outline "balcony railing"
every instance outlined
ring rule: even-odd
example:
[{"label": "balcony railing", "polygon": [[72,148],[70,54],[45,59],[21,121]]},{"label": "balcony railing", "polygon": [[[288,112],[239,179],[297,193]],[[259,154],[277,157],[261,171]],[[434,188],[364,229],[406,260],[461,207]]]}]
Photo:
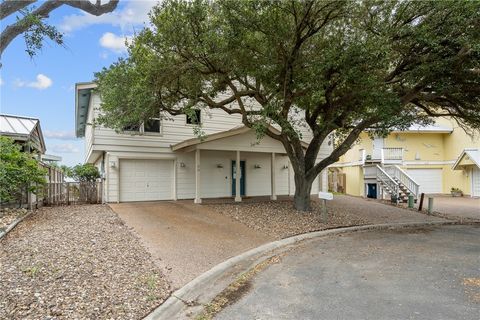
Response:
[{"label": "balcony railing", "polygon": [[382,148],[381,153],[381,158],[383,164],[386,161],[402,161],[403,159],[403,148]]},{"label": "balcony railing", "polygon": [[365,160],[375,162],[379,162],[389,164],[399,164],[403,161],[404,155],[404,148],[392,148],[386,147],[379,149],[373,150],[371,155],[367,154],[364,149],[359,149],[359,160],[363,163],[365,163]]}]

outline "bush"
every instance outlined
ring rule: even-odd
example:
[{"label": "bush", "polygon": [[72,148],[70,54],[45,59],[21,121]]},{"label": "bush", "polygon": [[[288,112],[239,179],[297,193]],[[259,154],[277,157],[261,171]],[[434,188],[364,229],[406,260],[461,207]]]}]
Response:
[{"label": "bush", "polygon": [[39,166],[39,162],[35,159],[33,154],[20,151],[21,147],[10,138],[6,137],[0,137],[0,202],[9,202],[17,199],[21,204],[22,195],[26,191],[31,192],[36,194],[40,187],[46,183],[46,177],[47,171]]},{"label": "bush", "polygon": [[81,165],[79,164],[75,166],[63,171],[67,174],[66,175],[72,178],[76,181],[81,182],[93,182],[100,178],[100,174],[97,168],[92,164],[85,164]]}]

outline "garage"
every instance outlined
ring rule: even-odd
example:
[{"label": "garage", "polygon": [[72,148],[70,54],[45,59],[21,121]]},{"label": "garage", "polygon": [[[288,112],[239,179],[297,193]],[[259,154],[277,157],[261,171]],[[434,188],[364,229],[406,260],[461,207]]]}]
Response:
[{"label": "garage", "polygon": [[120,161],[120,202],[131,201],[144,201],[167,200],[173,200],[173,160],[134,160],[126,159]]},{"label": "garage", "polygon": [[420,185],[419,192],[428,194],[443,193],[443,188],[442,169],[423,168],[421,169],[408,169],[407,173]]},{"label": "garage", "polygon": [[480,168],[474,168],[472,171],[472,196],[475,197],[480,197]]}]

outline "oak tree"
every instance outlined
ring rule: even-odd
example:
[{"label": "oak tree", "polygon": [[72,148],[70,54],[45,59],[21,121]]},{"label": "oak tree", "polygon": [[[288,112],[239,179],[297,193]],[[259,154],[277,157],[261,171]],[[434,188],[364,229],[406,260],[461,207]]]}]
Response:
[{"label": "oak tree", "polygon": [[[192,1],[167,0],[150,12],[151,24],[139,33],[129,47],[129,56],[98,73],[96,79],[102,100],[103,115],[99,120],[104,125],[119,129],[126,125],[158,116],[159,111],[172,115],[187,113],[196,108],[220,109],[229,114],[240,114],[244,125],[255,129],[259,136],[266,135],[283,143],[294,172],[295,189],[294,204],[297,210],[309,210],[312,183],[319,173],[338,160],[351,146],[365,129],[382,135],[393,129],[402,129],[414,124],[429,124],[437,117],[452,117],[461,125],[475,130],[480,128],[480,1],[414,1],[408,0],[386,1],[313,1],[237,1],[233,0],[211,1],[196,0]],[[336,141],[330,154],[322,160],[316,161],[320,148],[333,134]],[[311,134],[307,147],[302,142],[302,131],[305,127]]]}]

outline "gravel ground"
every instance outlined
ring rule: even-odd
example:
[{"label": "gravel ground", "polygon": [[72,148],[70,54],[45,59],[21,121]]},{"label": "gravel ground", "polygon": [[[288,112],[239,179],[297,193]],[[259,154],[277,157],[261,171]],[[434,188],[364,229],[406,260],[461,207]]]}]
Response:
[{"label": "gravel ground", "polygon": [[339,211],[333,212],[330,208],[328,211],[328,218],[327,223],[323,223],[321,217],[321,204],[317,201],[312,201],[312,211],[308,212],[297,211],[293,209],[293,204],[292,200],[278,200],[276,201],[266,201],[255,203],[229,204],[222,204],[208,205],[214,210],[218,212],[229,216],[233,219],[241,222],[249,227],[277,238],[284,238],[303,233],[343,226],[363,225],[369,222],[345,211]]},{"label": "gravel ground", "polygon": [[115,213],[106,206],[98,205],[42,208],[19,225],[0,242],[0,319],[141,319],[166,298],[170,290],[169,285],[137,237],[132,234]]},{"label": "gravel ground", "polygon": [[276,238],[284,238],[298,234],[332,228],[360,225],[385,223],[408,222],[441,221],[445,219],[427,215],[398,207],[383,204],[376,201],[371,201],[356,197],[340,195],[335,195],[333,200],[328,202],[328,223],[323,223],[321,217],[321,205],[318,199],[311,199],[312,211],[308,212],[297,211],[293,209],[293,200],[288,198],[274,201],[246,202],[242,203],[204,204],[215,211],[228,216],[235,220],[239,221],[251,228],[263,232]]},{"label": "gravel ground", "polygon": [[10,209],[6,208],[0,210],[0,231],[6,230],[8,226],[15,221],[20,217],[24,215],[29,212],[25,209]]}]

